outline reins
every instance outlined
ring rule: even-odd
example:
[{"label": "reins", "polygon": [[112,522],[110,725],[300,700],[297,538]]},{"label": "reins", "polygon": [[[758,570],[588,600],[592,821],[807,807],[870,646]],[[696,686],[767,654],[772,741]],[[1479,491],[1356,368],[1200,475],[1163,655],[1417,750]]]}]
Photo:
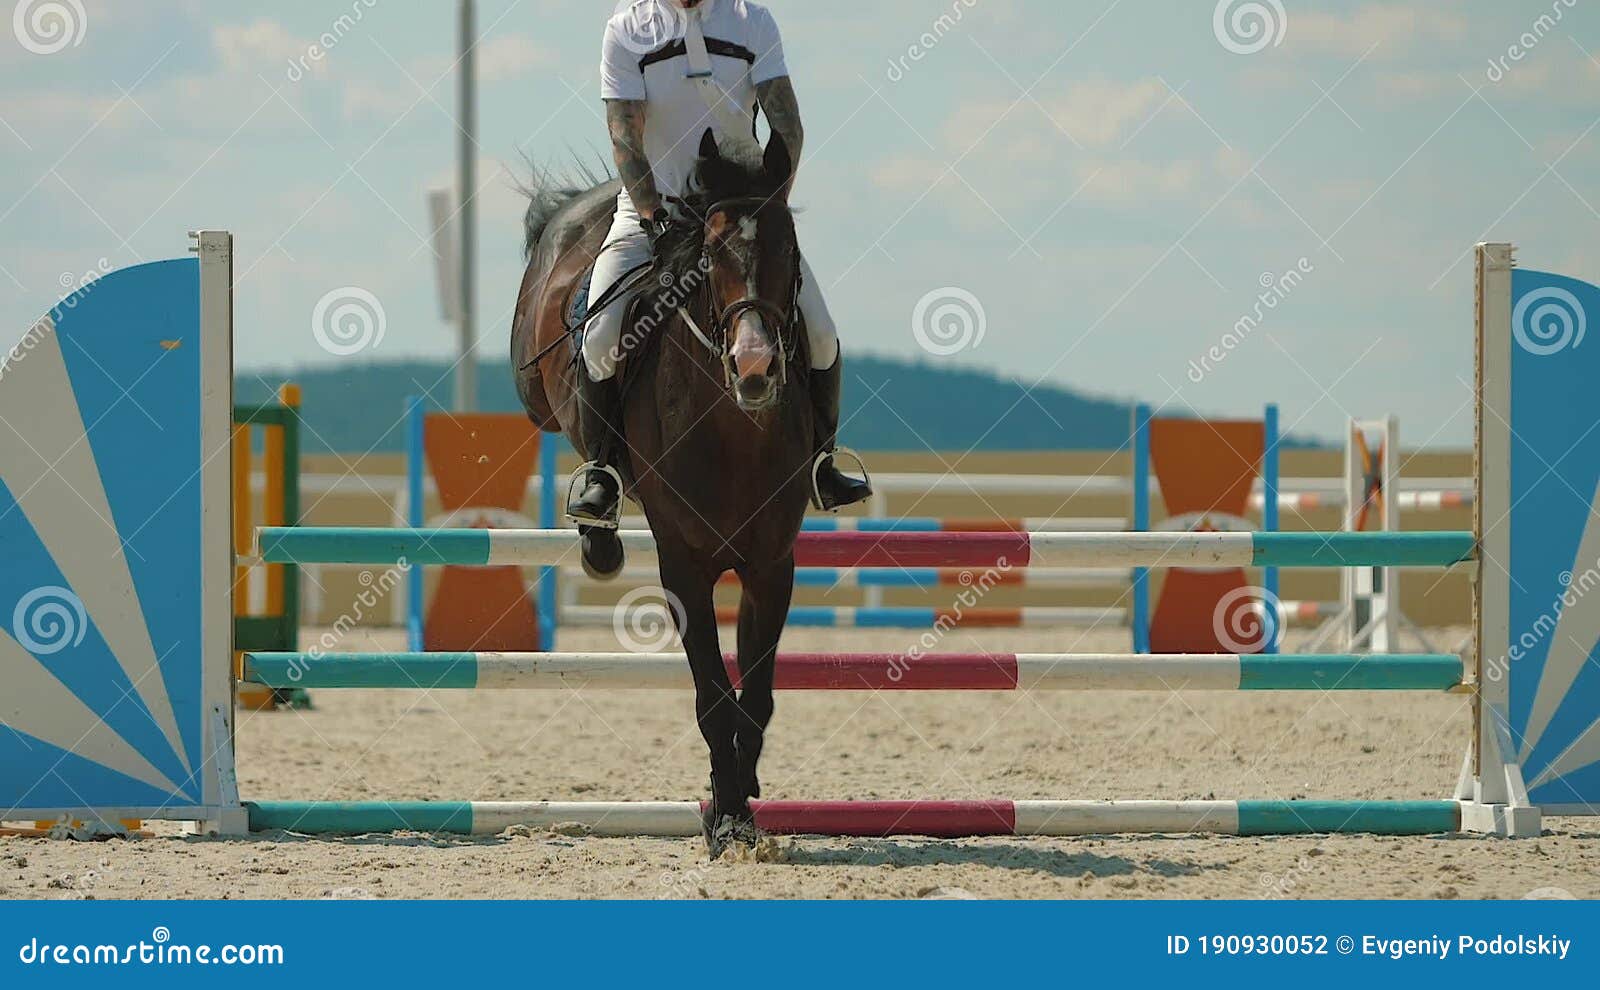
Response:
[{"label": "reins", "polygon": [[[725,386],[731,390],[738,376],[729,341],[735,322],[747,312],[755,312],[771,321],[780,357],[779,384],[787,382],[787,365],[796,355],[796,317],[802,277],[797,246],[791,253],[791,288],[786,309],[758,297],[737,300],[715,313],[711,313],[709,277],[693,288],[689,299],[674,308],[695,338],[723,368]],[[557,348],[583,333],[593,319],[649,281],[663,279],[675,273],[664,270],[664,258],[653,258],[630,269],[589,306],[585,318],[521,364],[518,370],[523,371],[539,362]],[[699,259],[696,270],[707,273],[711,270],[710,245],[703,233],[705,224],[712,215],[742,206],[766,206],[771,197],[753,196],[728,197],[709,204],[701,216],[683,199],[669,196],[669,201],[699,224],[702,232]],[[709,334],[688,310],[694,299],[703,299],[710,328]]]}]

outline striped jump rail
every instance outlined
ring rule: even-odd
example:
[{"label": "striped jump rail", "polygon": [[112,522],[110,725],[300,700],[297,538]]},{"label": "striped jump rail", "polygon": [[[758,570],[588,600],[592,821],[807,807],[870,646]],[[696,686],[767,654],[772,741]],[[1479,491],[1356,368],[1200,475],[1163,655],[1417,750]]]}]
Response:
[{"label": "striped jump rail", "polygon": [[[1474,493],[1470,490],[1446,490],[1442,491],[1403,491],[1387,495],[1400,510],[1424,512],[1468,508],[1474,504]],[[1300,512],[1322,509],[1343,509],[1348,500],[1344,493],[1328,493],[1309,492],[1305,493],[1286,493],[1278,495],[1279,508]],[[1258,494],[1252,497],[1252,506],[1259,508],[1263,497]]]},{"label": "striped jump rail", "polygon": [[[951,474],[886,472],[873,474],[873,487],[879,494],[916,496],[947,495],[1017,496],[1034,495],[1062,497],[1081,496],[1129,496],[1135,489],[1134,477],[1126,475],[995,474],[991,473]],[[1329,476],[1280,477],[1278,491],[1292,493],[1335,493],[1344,491],[1344,478]],[[1398,479],[1399,491],[1465,491],[1474,488],[1474,478],[1409,476]],[[1152,499],[1161,493],[1159,481],[1152,478],[1147,489]],[[1255,493],[1264,487],[1260,478],[1253,481]]]},{"label": "striped jump rail", "polygon": [[[850,567],[1138,567],[1215,567],[1240,566],[1315,567],[1447,566],[1473,559],[1476,549],[1473,535],[1464,531],[1388,533],[1174,532],[1100,533],[802,533],[795,547],[797,566]],[[271,563],[309,563],[550,566],[576,558],[577,540],[565,530],[438,530],[391,528],[260,527],[257,531],[258,558]],[[635,560],[655,558],[655,542],[647,531],[620,531],[623,547]]]},{"label": "striped jump rail", "polygon": [[[1319,834],[1433,835],[1460,831],[1461,809],[1457,801],[1266,800],[1076,801],[991,799],[987,800],[751,801],[756,824],[767,833],[854,837],[1072,836],[1122,834],[1206,834],[1248,836]],[[514,826],[544,829],[577,824],[594,836],[691,838],[701,836],[701,804],[694,802],[306,802],[246,802],[250,831],[276,830],[311,835],[355,835],[401,831],[464,835],[496,835]]]},{"label": "striped jump rail", "polygon": [[[976,607],[959,609],[912,606],[792,606],[786,623],[792,627],[919,629],[937,626],[968,628],[1014,628],[1055,626],[1116,628],[1128,624],[1127,609],[1119,607],[1075,606]],[[564,626],[583,628],[613,627],[619,619],[617,607],[600,605],[562,607],[559,622]],[[660,605],[645,604],[629,611],[625,618],[629,623],[670,622]],[[737,606],[717,606],[716,613],[719,625],[737,625]]]},{"label": "striped jump rail", "polygon": [[[796,568],[795,586],[816,588],[857,587],[909,588],[968,587],[981,583],[988,587],[1116,587],[1125,585],[1132,579],[1129,568],[1053,568],[1043,567],[987,573],[969,568],[910,568],[875,570],[836,568]],[[657,583],[660,575],[654,568],[626,566],[618,578],[625,581]],[[563,580],[578,580],[586,584],[600,584],[589,579],[576,561],[563,566]],[[739,583],[737,575],[730,572],[719,580],[720,585],[734,586]]]},{"label": "striped jump rail", "polygon": [[[920,629],[942,625],[960,628],[1086,627],[1120,627],[1128,623],[1128,609],[1116,606],[1040,606],[963,608],[906,606],[792,606],[787,623],[794,627]],[[620,619],[615,605],[564,606],[560,612],[561,625],[582,628],[614,627]],[[1307,601],[1281,601],[1277,610],[1280,620],[1291,623],[1317,621],[1340,612],[1339,603]],[[670,621],[660,605],[639,605],[624,618],[629,624]],[[716,613],[719,625],[737,625],[738,611],[736,606],[717,606]]]},{"label": "striped jump rail", "polygon": [[1122,531],[1128,527],[1128,519],[1124,517],[1065,517],[979,518],[915,517],[884,518],[860,517],[808,516],[802,522],[802,532],[1079,532]]},{"label": "striped jump rail", "polygon": [[[1318,655],[946,653],[915,656],[899,653],[787,653],[778,655],[775,684],[781,690],[944,690],[1357,691],[1455,691],[1463,685],[1464,661],[1454,654]],[[612,689],[692,689],[690,671],[681,653],[384,653],[328,654],[246,653],[244,679],[270,687],[531,690],[589,687]],[[724,658],[735,686],[741,682],[733,655]]]}]

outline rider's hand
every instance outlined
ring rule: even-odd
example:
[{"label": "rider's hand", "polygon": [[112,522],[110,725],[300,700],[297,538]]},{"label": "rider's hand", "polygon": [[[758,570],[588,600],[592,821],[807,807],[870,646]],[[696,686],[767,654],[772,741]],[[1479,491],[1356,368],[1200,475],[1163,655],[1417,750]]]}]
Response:
[{"label": "rider's hand", "polygon": [[658,246],[662,238],[668,231],[671,225],[670,216],[665,209],[657,209],[654,213],[641,218],[641,226],[647,238],[653,256],[658,254]]}]

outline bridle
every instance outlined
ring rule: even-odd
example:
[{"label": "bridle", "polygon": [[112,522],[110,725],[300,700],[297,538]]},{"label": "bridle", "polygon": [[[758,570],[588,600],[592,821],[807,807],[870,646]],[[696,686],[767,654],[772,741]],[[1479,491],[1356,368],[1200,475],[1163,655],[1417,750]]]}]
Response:
[{"label": "bridle", "polygon": [[[801,276],[798,246],[791,252],[791,280],[786,309],[756,296],[736,300],[709,316],[710,332],[702,328],[684,304],[676,308],[693,335],[723,367],[725,387],[731,390],[738,377],[730,345],[733,328],[738,320],[747,313],[753,312],[765,318],[772,328],[779,357],[778,384],[786,383],[788,362],[793,358]],[[772,197],[747,195],[726,198],[712,202],[695,218],[702,228],[702,241],[697,270],[709,274],[712,268],[711,244],[703,234],[705,225],[713,215],[749,206],[764,207]],[[705,293],[710,309],[710,281],[709,276],[697,291]],[[685,210],[693,217],[695,211]]]}]

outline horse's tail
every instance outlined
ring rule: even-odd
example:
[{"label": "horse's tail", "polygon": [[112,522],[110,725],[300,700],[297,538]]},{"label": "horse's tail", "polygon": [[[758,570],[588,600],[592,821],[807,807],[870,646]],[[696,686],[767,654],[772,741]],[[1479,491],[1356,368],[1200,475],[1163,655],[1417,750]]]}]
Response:
[{"label": "horse's tail", "polygon": [[565,206],[595,186],[610,179],[609,171],[602,166],[602,174],[597,177],[590,165],[575,157],[569,171],[559,172],[530,163],[531,175],[529,181],[519,187],[529,201],[524,217],[525,239],[524,250],[526,258],[530,258],[549,225]]}]

